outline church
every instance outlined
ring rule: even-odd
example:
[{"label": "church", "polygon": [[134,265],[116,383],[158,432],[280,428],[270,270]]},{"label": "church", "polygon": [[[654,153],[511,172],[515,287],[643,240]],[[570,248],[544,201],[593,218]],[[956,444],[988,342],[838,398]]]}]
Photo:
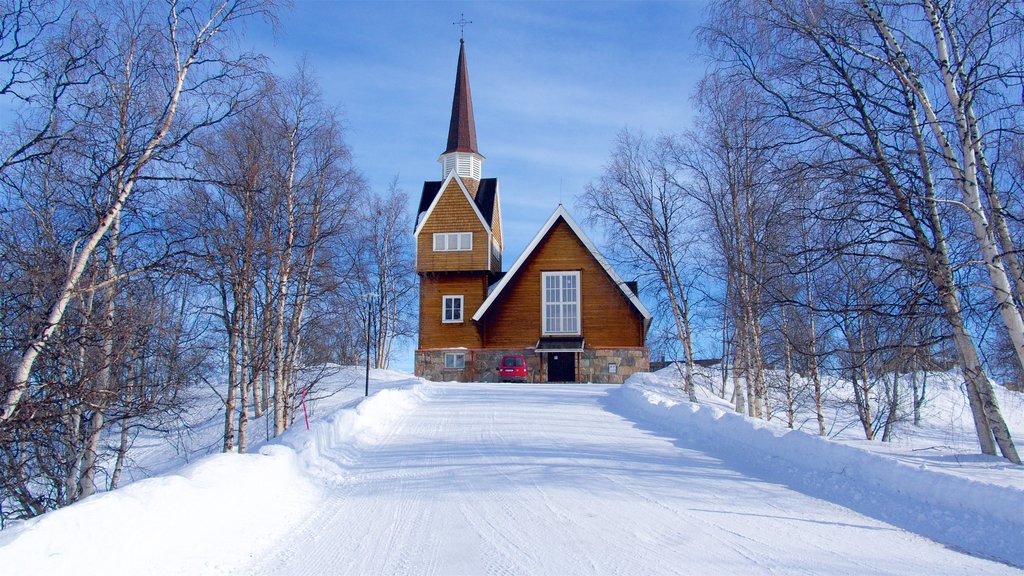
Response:
[{"label": "church", "polygon": [[454,95],[446,150],[440,156],[441,180],[424,182],[415,224],[416,268],[419,279],[419,338],[415,358],[415,374],[434,381],[497,381],[499,361],[506,355],[522,355],[526,360],[530,382],[587,382],[620,383],[633,373],[650,369],[645,338],[652,316],[638,298],[636,282],[624,282],[564,206],[559,205],[544,223],[524,251],[504,273],[501,200],[498,178],[483,178],[484,157],[478,150],[464,40],[460,40]]}]

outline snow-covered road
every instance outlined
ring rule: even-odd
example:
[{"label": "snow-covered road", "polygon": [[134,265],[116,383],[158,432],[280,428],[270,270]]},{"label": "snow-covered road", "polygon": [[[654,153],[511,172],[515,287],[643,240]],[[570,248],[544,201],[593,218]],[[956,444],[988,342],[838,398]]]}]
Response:
[{"label": "snow-covered road", "polygon": [[685,441],[658,434],[628,418],[628,407],[608,395],[609,387],[594,385],[503,385],[427,384],[421,401],[371,444],[342,456],[344,475],[322,477],[322,499],[312,513],[239,573],[274,574],[684,574],[705,573],[868,574],[1000,574],[1017,572],[1008,566],[968,556],[837,505],[740,473]]}]

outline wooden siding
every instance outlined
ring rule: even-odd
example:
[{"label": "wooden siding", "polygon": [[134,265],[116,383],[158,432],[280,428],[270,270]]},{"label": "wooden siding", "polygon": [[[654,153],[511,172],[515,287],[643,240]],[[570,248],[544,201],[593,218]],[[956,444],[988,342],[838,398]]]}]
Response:
[{"label": "wooden siding", "polygon": [[[454,178],[445,190],[440,193],[440,199],[421,229],[417,239],[417,272],[448,272],[482,270],[488,270],[488,256],[490,249],[488,234],[469,201],[462,192]],[[471,232],[473,236],[472,251],[457,251],[437,252],[433,251],[433,233]]]},{"label": "wooden siding", "polygon": [[498,249],[497,258],[492,257],[490,271],[497,273],[502,270],[503,240],[501,225],[501,215],[500,204],[497,197],[495,201],[494,212],[491,224],[492,234],[497,243]]},{"label": "wooden siding", "polygon": [[[499,246],[503,251],[503,231],[501,227],[501,212],[500,203],[498,203],[496,198],[491,225],[493,235],[497,240]],[[500,271],[500,266],[499,268],[495,271]]]},{"label": "wooden siding", "polygon": [[545,271],[581,271],[581,332],[587,347],[644,347],[643,318],[567,224],[560,219],[542,240],[517,274],[509,283],[481,320],[485,347],[512,348],[534,346],[542,334],[541,287],[541,273]]},{"label": "wooden siding", "polygon": [[[469,348],[480,348],[483,344],[479,328],[471,317],[480,306],[486,295],[488,277],[486,273],[439,273],[439,274],[420,274],[419,341],[419,349],[464,347]],[[463,321],[459,323],[442,323],[443,299],[444,295],[463,295]]]}]

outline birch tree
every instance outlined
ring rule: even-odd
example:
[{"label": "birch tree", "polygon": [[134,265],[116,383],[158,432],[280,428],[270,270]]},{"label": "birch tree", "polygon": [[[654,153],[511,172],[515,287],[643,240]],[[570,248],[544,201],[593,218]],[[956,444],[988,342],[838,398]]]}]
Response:
[{"label": "birch tree", "polygon": [[687,367],[683,374],[684,388],[691,402],[696,402],[693,378],[695,368],[688,287],[693,280],[683,266],[690,255],[689,247],[693,244],[690,215],[691,208],[677,181],[677,170],[671,162],[671,143],[666,140],[651,142],[642,135],[625,131],[620,132],[604,173],[596,182],[587,185],[582,200],[590,219],[604,226],[611,244],[610,256],[655,281],[671,312],[677,340],[683,351]]},{"label": "birch tree", "polygon": [[[997,446],[1004,457],[1014,462],[1020,461],[979,357],[976,342],[964,318],[961,290],[954,279],[954,262],[945,225],[958,222],[932,169],[936,156],[928,136],[931,121],[918,89],[894,76],[890,58],[897,53],[875,17],[862,4],[839,1],[809,5],[802,2],[764,2],[739,0],[718,2],[703,35],[719,64],[733,77],[757,86],[766,111],[788,127],[793,142],[817,142],[830,157],[830,168],[846,173],[842,178],[864,189],[861,199],[892,211],[892,217],[881,220],[891,233],[887,239],[913,248],[918,264],[930,280],[958,351],[981,449],[985,454],[994,454]],[[1006,324],[1012,328],[1013,313],[1006,282],[999,280],[992,251],[983,256]],[[979,35],[1011,42],[1020,32],[1004,34],[991,21],[977,20]],[[992,15],[1005,14],[1006,5],[993,5]],[[938,161],[950,166],[947,154],[939,152]],[[998,51],[982,51],[983,57],[997,57]],[[969,225],[978,228],[977,214]],[[923,39],[914,35],[915,46]]]},{"label": "birch tree", "polygon": [[273,418],[273,434],[281,434],[291,423],[297,398],[303,394],[298,382],[306,337],[307,312],[313,300],[325,298],[337,284],[338,269],[347,270],[358,262],[339,257],[353,228],[363,182],[354,167],[335,112],[324,105],[311,69],[302,63],[293,76],[284,80],[265,74],[259,103],[222,125],[218,131],[203,141],[199,177],[190,189],[188,205],[181,217],[196,245],[195,251],[202,256],[201,273],[219,305],[213,313],[220,320],[225,338],[224,451],[246,451],[250,418],[264,416],[264,404]]},{"label": "birch tree", "polygon": [[[218,45],[222,31],[238,20],[264,10],[263,6],[237,1],[190,4],[172,3],[162,13],[158,5],[121,4],[103,7],[96,13],[85,13],[94,31],[103,31],[103,45],[89,58],[93,76],[73,105],[63,109],[65,121],[87,126],[96,107],[114,106],[122,118],[130,119],[133,131],[119,133],[109,156],[109,165],[95,185],[107,188],[107,199],[89,229],[74,241],[60,287],[48,303],[46,318],[29,338],[0,405],[0,422],[11,419],[32,383],[31,376],[36,359],[60,327],[66,311],[79,288],[93,256],[128,202],[141,179],[147,176],[150,166],[170,157],[195,133],[235,112],[243,102],[236,97],[240,92],[230,86],[244,76],[245,61],[225,57]],[[201,102],[187,113],[179,115],[179,110]],[[85,116],[73,117],[84,110]]]},{"label": "birch tree", "polygon": [[414,248],[408,231],[411,227],[408,211],[408,196],[398,188],[397,176],[390,184],[386,194],[372,197],[360,219],[361,226],[365,227],[362,244],[365,250],[367,293],[377,294],[372,303],[373,313],[371,344],[374,367],[382,369],[388,367],[393,353],[400,340],[414,337],[416,328],[416,281],[414,267]]},{"label": "birch tree", "polygon": [[712,73],[700,83],[695,100],[701,115],[694,128],[680,138],[673,152],[673,160],[684,174],[681,178],[685,194],[694,201],[708,228],[714,232],[714,251],[720,276],[727,288],[722,304],[727,304],[733,328],[734,402],[737,411],[758,417],[767,417],[771,410],[767,388],[763,345],[764,289],[768,280],[768,246],[779,229],[786,197],[779,185],[778,147],[773,126],[759,114],[749,91],[741,86],[729,85]]},{"label": "birch tree", "polygon": [[[860,55],[881,61],[912,94],[942,158],[962,196],[962,205],[970,219],[973,233],[991,281],[992,291],[1020,364],[1024,368],[1024,322],[1021,315],[1021,300],[1024,296],[1024,276],[1017,254],[1018,250],[1009,233],[1000,197],[985,152],[987,136],[974,102],[988,91],[997,94],[1002,90],[1021,85],[1020,65],[1004,59],[1014,57],[1002,48],[1024,39],[1009,2],[989,1],[964,3],[921,0],[919,8],[860,0],[859,6],[870,20],[882,43],[878,52],[849,43]],[[912,36],[918,15],[926,20],[930,32],[923,39]],[[897,33],[898,28],[912,29],[899,34],[922,53],[912,61]],[[928,75],[937,86],[938,90],[930,90]]]}]

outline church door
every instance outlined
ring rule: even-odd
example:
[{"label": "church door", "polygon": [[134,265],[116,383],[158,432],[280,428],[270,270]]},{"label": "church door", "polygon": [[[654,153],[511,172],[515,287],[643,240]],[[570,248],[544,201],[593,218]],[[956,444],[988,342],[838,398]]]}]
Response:
[{"label": "church door", "polygon": [[575,353],[569,352],[548,353],[548,382],[576,382]]}]

